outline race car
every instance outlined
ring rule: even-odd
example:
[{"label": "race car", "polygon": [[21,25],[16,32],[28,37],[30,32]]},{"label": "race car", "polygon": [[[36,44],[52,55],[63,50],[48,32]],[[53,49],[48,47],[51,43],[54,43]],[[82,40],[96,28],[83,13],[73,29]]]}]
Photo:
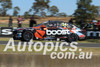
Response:
[{"label": "race car", "polygon": [[[45,22],[34,27],[26,28],[18,28],[13,30],[13,37],[15,40],[30,41],[31,39],[36,40],[64,40],[68,42],[77,41],[78,39],[78,37],[76,36],[77,35],[71,32],[69,31],[71,30],[64,29],[62,26],[61,28],[59,24],[57,24],[57,27],[55,23],[53,25],[52,23],[53,21],[48,21],[46,22]],[[60,21],[54,21],[56,22],[62,22]]]},{"label": "race car", "polygon": [[[44,27],[45,28],[49,29],[56,28],[60,28],[64,30],[68,30],[72,33],[75,34],[78,39],[78,40],[82,40],[86,38],[85,34],[86,32],[87,31],[83,30],[76,26],[72,24],[62,21],[49,21],[42,23],[36,26],[36,28]],[[33,28],[35,28],[34,26]]]}]

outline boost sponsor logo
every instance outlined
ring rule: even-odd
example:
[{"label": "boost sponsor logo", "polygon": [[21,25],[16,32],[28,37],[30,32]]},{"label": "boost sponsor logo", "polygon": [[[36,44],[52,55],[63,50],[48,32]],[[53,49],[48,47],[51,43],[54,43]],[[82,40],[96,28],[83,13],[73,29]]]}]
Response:
[{"label": "boost sponsor logo", "polygon": [[68,30],[46,30],[46,34],[49,35],[63,35],[70,34],[70,31]]}]

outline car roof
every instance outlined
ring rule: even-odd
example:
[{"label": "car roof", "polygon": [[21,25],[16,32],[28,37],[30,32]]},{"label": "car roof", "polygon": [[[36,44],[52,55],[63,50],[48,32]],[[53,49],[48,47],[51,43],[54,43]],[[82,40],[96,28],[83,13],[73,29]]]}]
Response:
[{"label": "car roof", "polygon": [[63,21],[48,21],[48,23],[61,23],[65,21]]}]

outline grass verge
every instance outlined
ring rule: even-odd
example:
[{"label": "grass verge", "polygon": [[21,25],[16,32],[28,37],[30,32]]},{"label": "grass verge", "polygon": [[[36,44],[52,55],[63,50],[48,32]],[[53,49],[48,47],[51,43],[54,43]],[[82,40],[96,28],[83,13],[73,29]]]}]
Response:
[{"label": "grass verge", "polygon": [[[12,51],[11,49],[9,49],[5,52],[3,51],[5,49],[6,45],[0,45],[0,53],[19,53],[20,54],[20,53],[32,53],[33,54],[35,53],[36,54],[37,53],[43,54],[43,51],[44,51],[44,46],[43,49],[41,51],[37,52],[34,50],[34,47],[31,48],[32,49],[32,51],[28,51],[28,49],[30,47],[26,46],[25,51],[21,51],[21,52],[17,50],[18,49],[18,46],[15,46],[15,49],[16,51]],[[93,52],[93,54],[100,55],[100,48],[80,48],[80,47],[78,47],[77,51],[75,51],[76,54],[79,54],[80,52],[79,52],[79,49],[82,49],[82,52]],[[63,48],[68,48],[68,50],[66,52],[71,52],[69,51],[69,48],[71,48],[71,47],[63,47]],[[55,46],[54,49],[51,51],[50,52],[47,52],[48,55],[49,53],[54,52]],[[58,50],[56,52],[58,53],[58,52],[61,52],[58,46]],[[37,48],[41,48],[39,46]],[[50,46],[47,47],[50,48]],[[22,45],[21,48],[22,48]],[[64,53],[65,53],[65,52]]]},{"label": "grass verge", "polygon": [[[100,43],[100,39],[86,39],[88,40],[78,41],[78,43]],[[0,41],[9,41],[10,38],[0,38]],[[44,41],[45,40],[41,40],[41,42],[48,42],[48,40]],[[39,41],[37,40],[35,41],[33,42],[35,42]],[[58,41],[54,41],[52,42],[56,42]],[[14,40],[17,41],[19,40]]]}]

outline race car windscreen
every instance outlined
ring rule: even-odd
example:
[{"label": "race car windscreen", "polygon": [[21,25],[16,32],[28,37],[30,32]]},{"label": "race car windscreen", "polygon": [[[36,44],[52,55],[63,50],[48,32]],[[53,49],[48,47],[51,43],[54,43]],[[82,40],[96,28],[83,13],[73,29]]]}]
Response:
[{"label": "race car windscreen", "polygon": [[48,27],[62,27],[62,23],[64,22],[61,21],[50,21],[47,23],[45,23],[45,26]]},{"label": "race car windscreen", "polygon": [[42,23],[38,25],[35,26],[37,27],[42,25]]}]

